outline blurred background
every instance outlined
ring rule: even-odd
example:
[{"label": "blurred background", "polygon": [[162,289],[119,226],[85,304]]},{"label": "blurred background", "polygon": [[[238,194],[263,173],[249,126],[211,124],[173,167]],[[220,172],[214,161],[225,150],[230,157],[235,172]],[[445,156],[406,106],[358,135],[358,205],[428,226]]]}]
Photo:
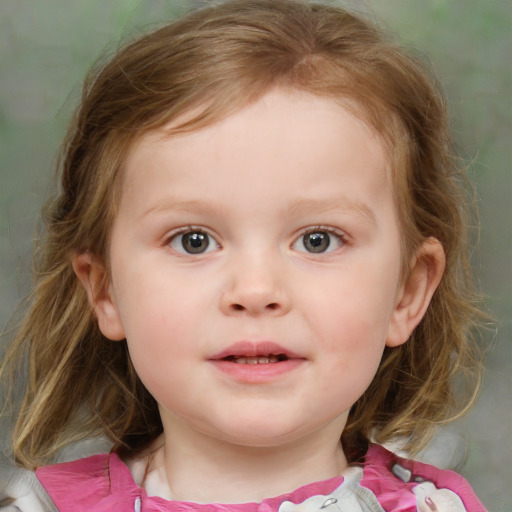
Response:
[{"label": "blurred background", "polygon": [[[467,440],[467,460],[460,471],[470,482],[490,512],[512,512],[512,287],[512,68],[512,3],[508,0],[350,0],[348,4],[375,17],[396,34],[402,43],[429,56],[444,86],[449,101],[450,115],[456,141],[478,191],[481,222],[480,246],[473,253],[473,265],[487,300],[488,310],[497,320],[497,332],[491,328],[485,337],[488,345],[484,386],[477,403],[471,412],[449,429]],[[30,260],[33,238],[41,204],[53,187],[53,169],[58,149],[68,121],[79,99],[81,83],[87,71],[100,55],[108,56],[124,41],[152,28],[194,6],[203,4],[202,0],[75,0],[0,0],[0,327],[5,326],[15,307],[30,287]],[[8,436],[4,426],[0,438]]]}]

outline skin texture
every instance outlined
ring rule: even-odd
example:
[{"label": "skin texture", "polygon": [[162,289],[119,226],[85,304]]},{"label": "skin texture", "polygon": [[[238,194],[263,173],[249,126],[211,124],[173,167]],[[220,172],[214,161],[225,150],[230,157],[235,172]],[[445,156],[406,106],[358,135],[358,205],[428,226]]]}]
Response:
[{"label": "skin texture", "polygon": [[[87,290],[103,334],[113,340],[126,339],[138,375],[159,404],[164,430],[156,461],[163,480],[176,498],[203,502],[256,501],[342,472],[347,464],[339,439],[350,408],[372,381],[385,346],[403,344],[422,317],[441,276],[444,260],[440,243],[428,239],[411,263],[412,272],[404,283],[401,279],[400,229],[395,210],[385,151],[377,134],[334,101],[302,93],[277,90],[221,122],[193,133],[169,137],[162,131],[144,135],[128,155],[118,215],[113,226],[110,251],[111,274],[105,284],[106,269],[91,253],[74,256],[74,268]],[[219,362],[219,357],[235,352],[236,357],[268,356],[280,351],[288,355],[288,361],[255,365]],[[206,251],[190,255],[184,248],[184,234],[192,232],[210,240]],[[325,252],[309,252],[307,234],[316,233],[331,240]]]}]

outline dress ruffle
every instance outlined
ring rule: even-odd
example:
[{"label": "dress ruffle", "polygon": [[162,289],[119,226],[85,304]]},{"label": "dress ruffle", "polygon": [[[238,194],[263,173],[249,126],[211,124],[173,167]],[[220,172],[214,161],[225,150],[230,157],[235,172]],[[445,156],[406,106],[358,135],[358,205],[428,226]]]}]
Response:
[{"label": "dress ruffle", "polygon": [[363,465],[351,467],[341,476],[303,486],[292,492],[257,503],[227,504],[199,504],[181,501],[172,501],[156,496],[148,496],[145,490],[136,484],[127,465],[114,453],[97,455],[71,462],[38,468],[36,476],[51,498],[60,512],[250,512],[429,512],[434,504],[438,512],[487,512],[464,478],[452,471],[440,470],[432,466],[399,457],[377,445],[370,445]]}]

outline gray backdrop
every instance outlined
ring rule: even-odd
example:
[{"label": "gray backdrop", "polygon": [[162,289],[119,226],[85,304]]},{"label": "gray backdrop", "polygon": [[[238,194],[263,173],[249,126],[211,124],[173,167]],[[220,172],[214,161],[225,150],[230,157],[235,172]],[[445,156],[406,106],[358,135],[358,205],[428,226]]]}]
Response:
[{"label": "gray backdrop", "polygon": [[[511,395],[512,384],[511,317],[512,292],[511,191],[511,69],[512,41],[511,34],[512,4],[506,0],[352,0],[350,4],[374,13],[408,45],[421,48],[431,56],[448,96],[452,122],[461,153],[470,164],[470,173],[478,189],[482,226],[480,246],[473,259],[490,312],[497,318],[498,333],[487,355],[487,371],[483,390],[475,408],[452,428],[468,439],[468,457],[462,472],[469,480],[490,511],[510,512],[512,508],[511,436],[512,432]],[[45,0],[0,0],[0,326],[4,326],[15,306],[30,284],[30,257],[33,235],[39,208],[51,185],[53,163],[68,120],[79,96],[80,85],[86,71],[100,54],[113,52],[120,40],[132,36],[176,15],[189,5],[202,2],[170,0]],[[486,339],[494,338],[491,331]]]}]

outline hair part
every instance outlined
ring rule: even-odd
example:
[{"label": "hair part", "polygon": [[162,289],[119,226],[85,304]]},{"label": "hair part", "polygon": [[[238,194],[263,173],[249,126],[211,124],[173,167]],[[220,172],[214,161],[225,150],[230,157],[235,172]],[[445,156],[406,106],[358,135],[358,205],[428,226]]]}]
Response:
[{"label": "hair part", "polygon": [[[30,468],[50,462],[58,450],[70,442],[88,436],[105,434],[113,441],[115,450],[136,453],[145,448],[163,431],[156,403],[137,377],[124,342],[110,342],[100,332],[85,293],[72,268],[70,255],[89,251],[108,265],[109,236],[121,192],[123,162],[135,141],[150,130],[168,129],[171,134],[196,130],[225,118],[276,87],[298,90],[339,101],[375,130],[385,143],[403,237],[403,276],[407,276],[407,263],[423,241],[432,236],[442,243],[446,256],[446,272],[426,314],[408,342],[397,348],[386,348],[379,370],[369,388],[352,408],[342,439],[349,458],[358,458],[371,437],[382,443],[400,435],[408,439],[408,448],[419,449],[427,440],[433,425],[447,421],[471,403],[478,386],[478,359],[471,333],[478,315],[467,255],[467,198],[464,192],[465,174],[451,153],[444,100],[431,74],[372,24],[336,6],[291,0],[234,0],[200,9],[139,39],[119,51],[107,65],[91,74],[85,85],[81,105],[69,129],[60,162],[61,191],[45,208],[43,241],[35,254],[35,286],[30,307],[3,365],[18,365],[28,357],[29,377],[14,432],[14,454],[19,463]],[[458,374],[477,379],[470,387],[469,399],[457,405],[452,380]]]}]

